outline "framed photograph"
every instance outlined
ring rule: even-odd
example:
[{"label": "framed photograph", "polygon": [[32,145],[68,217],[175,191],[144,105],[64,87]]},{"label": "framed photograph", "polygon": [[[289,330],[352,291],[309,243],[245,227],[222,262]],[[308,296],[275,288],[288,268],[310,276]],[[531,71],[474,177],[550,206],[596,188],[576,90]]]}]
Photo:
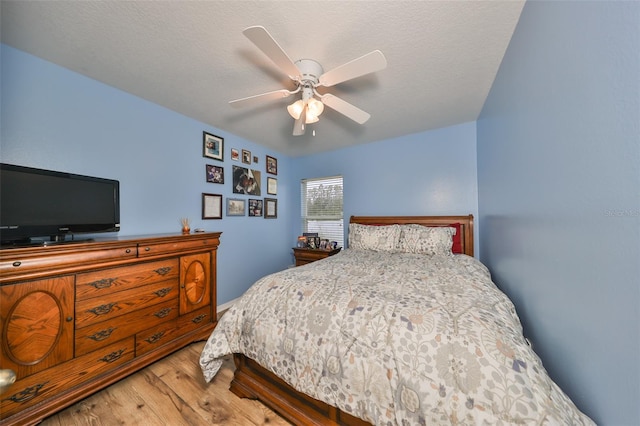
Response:
[{"label": "framed photograph", "polygon": [[224,184],[224,171],[223,167],[220,167],[212,165],[206,165],[206,181],[212,183]]},{"label": "framed photograph", "polygon": [[222,219],[222,195],[218,194],[202,193],[202,219]]},{"label": "framed photograph", "polygon": [[235,161],[239,161],[240,156],[239,153],[238,149],[232,148],[231,151],[231,159]]},{"label": "framed photograph", "polygon": [[249,214],[247,214],[251,217],[261,217],[263,213],[263,200],[259,199],[250,199],[248,200],[249,206]]},{"label": "framed photograph", "polygon": [[267,194],[272,195],[277,195],[277,178],[267,177]]},{"label": "framed photograph", "polygon": [[223,161],[224,143],[224,139],[222,138],[206,132],[203,132],[203,156],[205,157]]},{"label": "framed photograph", "polygon": [[247,150],[243,149],[242,150],[242,162],[246,164],[251,164],[251,152]]},{"label": "framed photograph", "polygon": [[233,193],[260,196],[261,194],[261,172],[256,170],[246,168],[238,166],[233,166]]},{"label": "framed photograph", "polygon": [[227,205],[226,216],[245,216],[246,203],[244,199],[239,199],[227,198]]},{"label": "framed photograph", "polygon": [[257,156],[253,156],[253,162],[257,164],[258,162],[259,161]]},{"label": "framed photograph", "polygon": [[267,218],[277,218],[277,199],[269,198],[265,198],[264,201],[264,217]]},{"label": "framed photograph", "polygon": [[266,158],[266,172],[272,174],[277,175],[277,159],[273,157],[267,155]]}]

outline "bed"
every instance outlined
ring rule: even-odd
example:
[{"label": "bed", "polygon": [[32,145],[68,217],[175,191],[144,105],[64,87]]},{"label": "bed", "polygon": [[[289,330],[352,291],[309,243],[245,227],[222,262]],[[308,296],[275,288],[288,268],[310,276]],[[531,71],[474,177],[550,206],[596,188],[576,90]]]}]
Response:
[{"label": "bed", "polygon": [[233,353],[236,371],[230,388],[237,396],[258,399],[294,424],[395,425],[450,424],[593,424],[551,379],[522,334],[522,328],[512,303],[494,284],[486,267],[473,257],[473,216],[351,216],[349,227],[349,247],[338,254],[310,264],[263,276],[224,314],[202,350],[200,364],[206,381],[212,380],[226,355]]}]

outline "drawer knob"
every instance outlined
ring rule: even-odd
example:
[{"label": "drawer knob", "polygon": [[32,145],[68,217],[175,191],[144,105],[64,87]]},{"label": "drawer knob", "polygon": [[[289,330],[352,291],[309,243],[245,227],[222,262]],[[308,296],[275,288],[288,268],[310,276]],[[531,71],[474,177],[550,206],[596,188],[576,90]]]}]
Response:
[{"label": "drawer knob", "polygon": [[131,253],[131,249],[126,249],[125,252],[127,254]]},{"label": "drawer knob", "polygon": [[117,360],[121,357],[124,352],[124,349],[120,349],[122,350],[112,352],[99,360],[109,363],[111,363]]},{"label": "drawer knob", "polygon": [[192,322],[196,324],[200,323],[207,315],[203,314],[200,315],[192,319]]},{"label": "drawer knob", "polygon": [[88,338],[93,340],[96,341],[102,341],[110,337],[110,336],[115,329],[113,328],[109,328],[98,332],[91,336],[88,336]]},{"label": "drawer knob", "polygon": [[39,391],[48,383],[48,381],[28,387],[17,393],[6,399],[10,400],[15,403],[22,403],[30,400],[38,396]]},{"label": "drawer knob", "polygon": [[150,247],[145,247],[145,251],[147,251],[147,252],[151,250]]},{"label": "drawer knob", "polygon": [[13,262],[12,266],[17,267],[18,267],[22,264],[21,263],[20,261],[17,261]]},{"label": "drawer knob", "polygon": [[162,337],[165,333],[164,330],[163,332],[159,332],[157,333],[144,340],[151,344],[158,342]]},{"label": "drawer knob", "polygon": [[157,273],[157,274],[163,276],[169,273],[172,269],[171,267],[163,267],[153,271]]},{"label": "drawer knob", "polygon": [[101,305],[97,307],[88,310],[88,312],[90,312],[96,315],[102,315],[107,314],[111,312],[113,307],[117,304],[115,303],[111,303],[109,304]]},{"label": "drawer knob", "polygon": [[98,280],[87,284],[87,285],[92,286],[97,289],[102,289],[109,288],[111,285],[116,279],[114,278],[106,278],[104,279]]},{"label": "drawer knob", "polygon": [[165,308],[155,313],[154,316],[158,317],[159,318],[163,318],[169,315],[172,309],[170,308]]},{"label": "drawer knob", "polygon": [[163,288],[153,293],[155,294],[159,297],[163,297],[170,293],[172,289],[171,287],[166,287],[168,288]]},{"label": "drawer knob", "polygon": [[73,321],[73,317],[72,316],[68,316],[67,318],[66,316],[66,320],[67,322],[71,322]]}]

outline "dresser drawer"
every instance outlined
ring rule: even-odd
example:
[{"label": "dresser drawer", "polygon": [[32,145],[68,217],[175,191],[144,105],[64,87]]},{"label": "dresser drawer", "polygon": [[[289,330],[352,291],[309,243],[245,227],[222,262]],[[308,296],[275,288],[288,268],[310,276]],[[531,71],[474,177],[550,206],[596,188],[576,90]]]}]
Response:
[{"label": "dresser drawer", "polygon": [[8,417],[26,408],[34,405],[52,396],[57,395],[74,386],[115,368],[134,358],[134,338],[132,337],[108,346],[100,350],[86,354],[62,365],[57,368],[43,371],[18,381],[3,393],[0,403],[0,411],[2,418]]},{"label": "dresser drawer", "polygon": [[208,324],[212,323],[211,308],[212,307],[208,306],[184,315],[180,316],[178,320],[178,327],[181,333],[187,333],[202,327]]},{"label": "dresser drawer", "polygon": [[109,295],[78,301],[76,301],[76,309],[75,328],[80,329],[96,323],[114,319],[123,315],[169,300],[178,300],[178,283],[177,279],[169,280],[134,288]]},{"label": "dresser drawer", "polygon": [[101,322],[76,330],[75,345],[75,355],[78,356],[100,348],[127,337],[133,336],[142,331],[167,321],[176,319],[178,316],[178,300],[175,298],[119,317],[114,319]]},{"label": "dresser drawer", "polygon": [[176,253],[183,253],[190,250],[195,250],[211,248],[219,241],[217,238],[207,238],[205,239],[190,239],[167,241],[150,242],[147,244],[141,244],[138,248],[138,256],[140,258],[165,254]]},{"label": "dresser drawer", "polygon": [[106,269],[94,272],[79,274],[76,277],[76,300],[83,300],[96,297],[103,297],[112,293],[125,290],[160,281],[164,281],[170,279],[178,277],[179,273],[178,258],[154,262],[149,262],[131,266]]},{"label": "dresser drawer", "polygon": [[102,250],[90,250],[80,243],[77,247],[62,246],[50,247],[39,247],[40,250],[18,248],[0,251],[0,282],[8,281],[15,276],[33,278],[54,272],[59,273],[64,273],[71,269],[85,268],[104,262],[131,259],[135,259],[137,255],[137,245],[129,243],[106,247]]},{"label": "dresser drawer", "polygon": [[163,323],[137,334],[136,337],[136,356],[139,356],[156,349],[181,335],[177,327],[177,323],[176,319],[171,321]]}]

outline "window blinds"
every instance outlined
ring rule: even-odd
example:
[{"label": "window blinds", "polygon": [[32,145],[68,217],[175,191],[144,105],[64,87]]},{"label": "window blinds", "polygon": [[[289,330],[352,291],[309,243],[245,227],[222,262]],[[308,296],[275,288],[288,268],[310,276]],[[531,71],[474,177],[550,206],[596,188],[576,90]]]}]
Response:
[{"label": "window blinds", "polygon": [[320,238],[338,242],[338,247],[344,247],[343,208],[343,180],[342,176],[308,179],[301,180],[301,204],[302,232],[317,232]]}]

